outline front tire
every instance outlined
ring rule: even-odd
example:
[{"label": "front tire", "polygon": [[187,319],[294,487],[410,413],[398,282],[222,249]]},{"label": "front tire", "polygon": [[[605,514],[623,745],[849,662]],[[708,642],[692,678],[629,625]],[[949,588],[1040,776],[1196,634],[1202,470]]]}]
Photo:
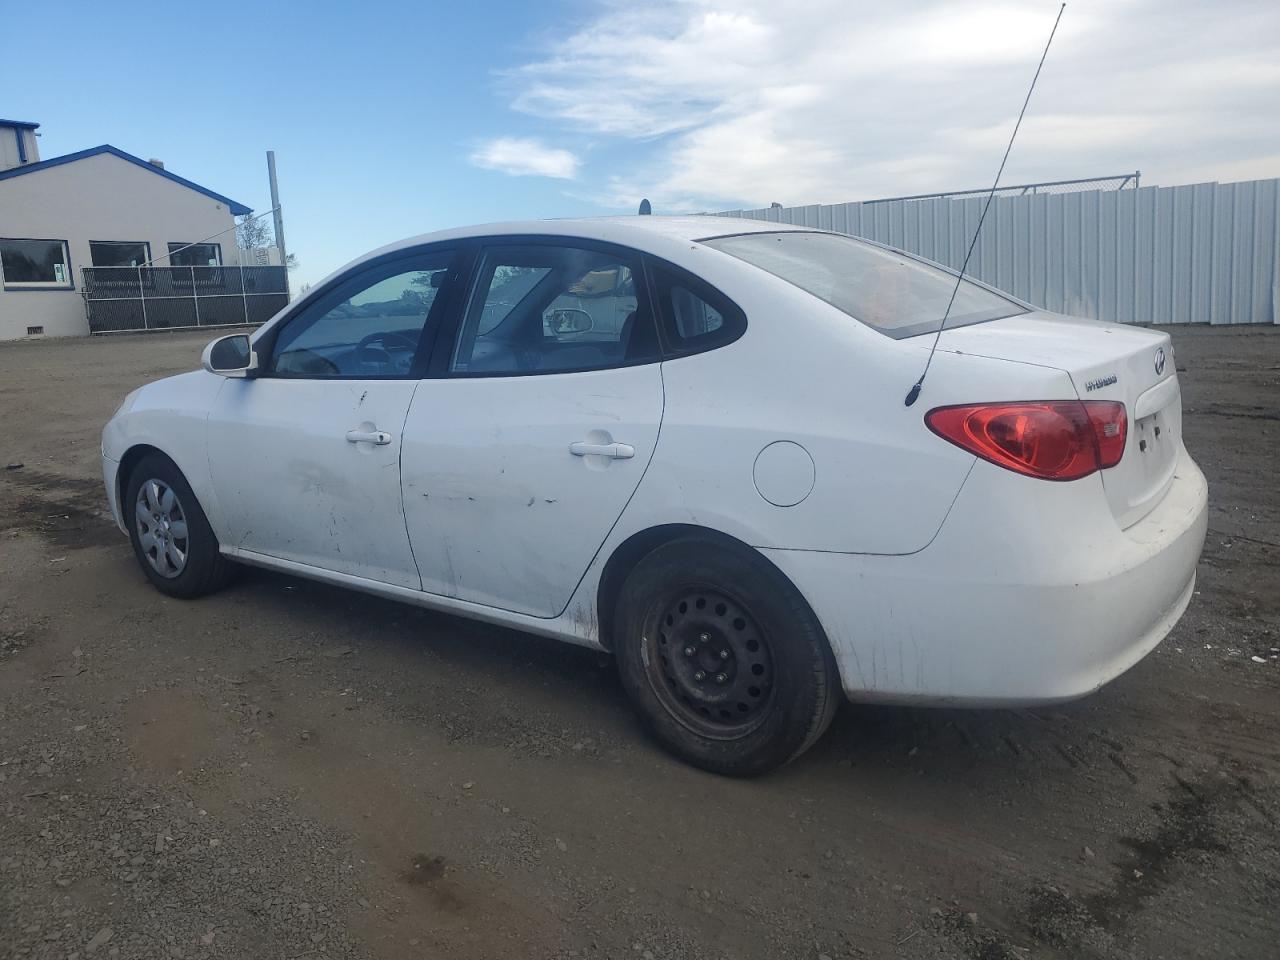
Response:
[{"label": "front tire", "polygon": [[622,587],[616,608],[614,631],[617,662],[622,682],[650,733],[671,752],[701,769],[730,776],[752,776],[775,769],[800,755],[818,739],[830,723],[841,697],[838,671],[820,623],[796,588],[761,555],[748,549],[696,537],[677,539],[656,548],[637,563]]},{"label": "front tire", "polygon": [[220,554],[218,542],[194,493],[182,473],[172,461],[160,454],[148,454],[135,465],[126,483],[122,505],[135,555],[144,574],[157,589],[170,596],[187,599],[207,595],[225,586],[234,574],[235,566]]}]

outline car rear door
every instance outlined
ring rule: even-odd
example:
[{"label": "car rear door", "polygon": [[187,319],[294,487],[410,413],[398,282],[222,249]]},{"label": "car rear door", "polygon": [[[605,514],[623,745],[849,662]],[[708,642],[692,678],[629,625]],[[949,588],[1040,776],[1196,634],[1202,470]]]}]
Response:
[{"label": "car rear door", "polygon": [[471,296],[452,336],[439,338],[432,376],[420,383],[405,421],[401,471],[407,526],[425,591],[543,618],[562,613],[585,571],[639,483],[655,447],[663,411],[662,374],[656,329],[639,262],[634,252],[577,241],[532,239],[486,243],[477,253]]},{"label": "car rear door", "polygon": [[207,422],[210,471],[229,534],[228,545],[239,550],[417,590],[421,585],[405,526],[399,474],[403,424],[437,326],[448,307],[456,250],[436,249],[377,262],[355,270],[256,342],[262,373],[254,379],[228,380],[220,391]]}]

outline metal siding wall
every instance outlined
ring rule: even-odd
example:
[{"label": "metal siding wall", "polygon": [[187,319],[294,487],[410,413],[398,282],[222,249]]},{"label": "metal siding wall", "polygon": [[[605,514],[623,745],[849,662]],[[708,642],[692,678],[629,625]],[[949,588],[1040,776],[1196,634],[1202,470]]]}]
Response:
[{"label": "metal siding wall", "polygon": [[[1276,303],[1276,288],[1280,281],[1278,266],[1280,262],[1280,187],[1280,181],[1273,180],[1258,182],[1256,209],[1257,213],[1254,229],[1254,245],[1255,267],[1252,280],[1252,299],[1253,307],[1251,321],[1257,323],[1280,322],[1280,315]],[[1265,267],[1268,262],[1274,267],[1269,274]]]},{"label": "metal siding wall", "polygon": [[1118,234],[1118,191],[1099,193],[1099,213],[1097,242],[1099,255],[1098,292],[1097,318],[1113,322],[1117,318]]},{"label": "metal siding wall", "polygon": [[[1228,184],[1209,184],[995,198],[968,266],[975,277],[1049,310],[1120,322],[1159,323],[1280,323],[1280,179]],[[854,203],[727,212],[719,214],[840,231],[889,244],[957,269],[962,264],[986,198],[981,197]]]},{"label": "metal siding wall", "polygon": [[1231,299],[1231,257],[1234,190],[1232,185],[1217,185],[1214,192],[1213,221],[1213,254],[1211,260],[1211,285],[1212,295],[1210,315],[1210,324],[1226,324],[1230,322]]}]

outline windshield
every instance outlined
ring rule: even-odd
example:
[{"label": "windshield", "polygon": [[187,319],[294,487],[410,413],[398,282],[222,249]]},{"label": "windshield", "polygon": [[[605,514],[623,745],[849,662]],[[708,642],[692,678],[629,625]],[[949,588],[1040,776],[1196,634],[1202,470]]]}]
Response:
[{"label": "windshield", "polygon": [[[867,325],[896,339],[937,332],[956,284],[954,275],[899,253],[850,237],[833,234],[792,231],[720,237],[704,241],[707,245],[763,269],[821,299]],[[962,281],[947,320],[947,328],[1023,314],[1027,309],[972,282]]]}]

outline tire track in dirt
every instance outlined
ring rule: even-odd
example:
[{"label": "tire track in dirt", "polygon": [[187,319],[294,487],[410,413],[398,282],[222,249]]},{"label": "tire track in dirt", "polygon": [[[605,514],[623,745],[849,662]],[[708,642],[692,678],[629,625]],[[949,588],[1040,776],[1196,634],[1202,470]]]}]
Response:
[{"label": "tire track in dirt", "polygon": [[0,472],[0,499],[9,528],[34,533],[53,546],[68,550],[119,544],[123,538],[109,514],[101,481],[25,470]]},{"label": "tire track in dirt", "polygon": [[[1216,766],[1191,777],[1172,771],[1153,826],[1138,835],[1116,838],[1126,853],[1111,864],[1111,877],[1101,888],[1082,894],[1071,893],[1058,879],[1032,883],[1007,930],[980,928],[958,909],[936,912],[936,923],[947,938],[973,960],[1016,960],[1045,955],[1067,958],[1107,958],[1134,955],[1129,940],[1143,912],[1171,888],[1210,865],[1242,854],[1239,838],[1249,835],[1247,824],[1251,821],[1274,828],[1278,819],[1237,764],[1224,756]],[[1260,905],[1221,903],[1205,909],[1210,923],[1224,933],[1247,933]],[[1273,905],[1280,901],[1280,896],[1274,887],[1269,898]]]}]

